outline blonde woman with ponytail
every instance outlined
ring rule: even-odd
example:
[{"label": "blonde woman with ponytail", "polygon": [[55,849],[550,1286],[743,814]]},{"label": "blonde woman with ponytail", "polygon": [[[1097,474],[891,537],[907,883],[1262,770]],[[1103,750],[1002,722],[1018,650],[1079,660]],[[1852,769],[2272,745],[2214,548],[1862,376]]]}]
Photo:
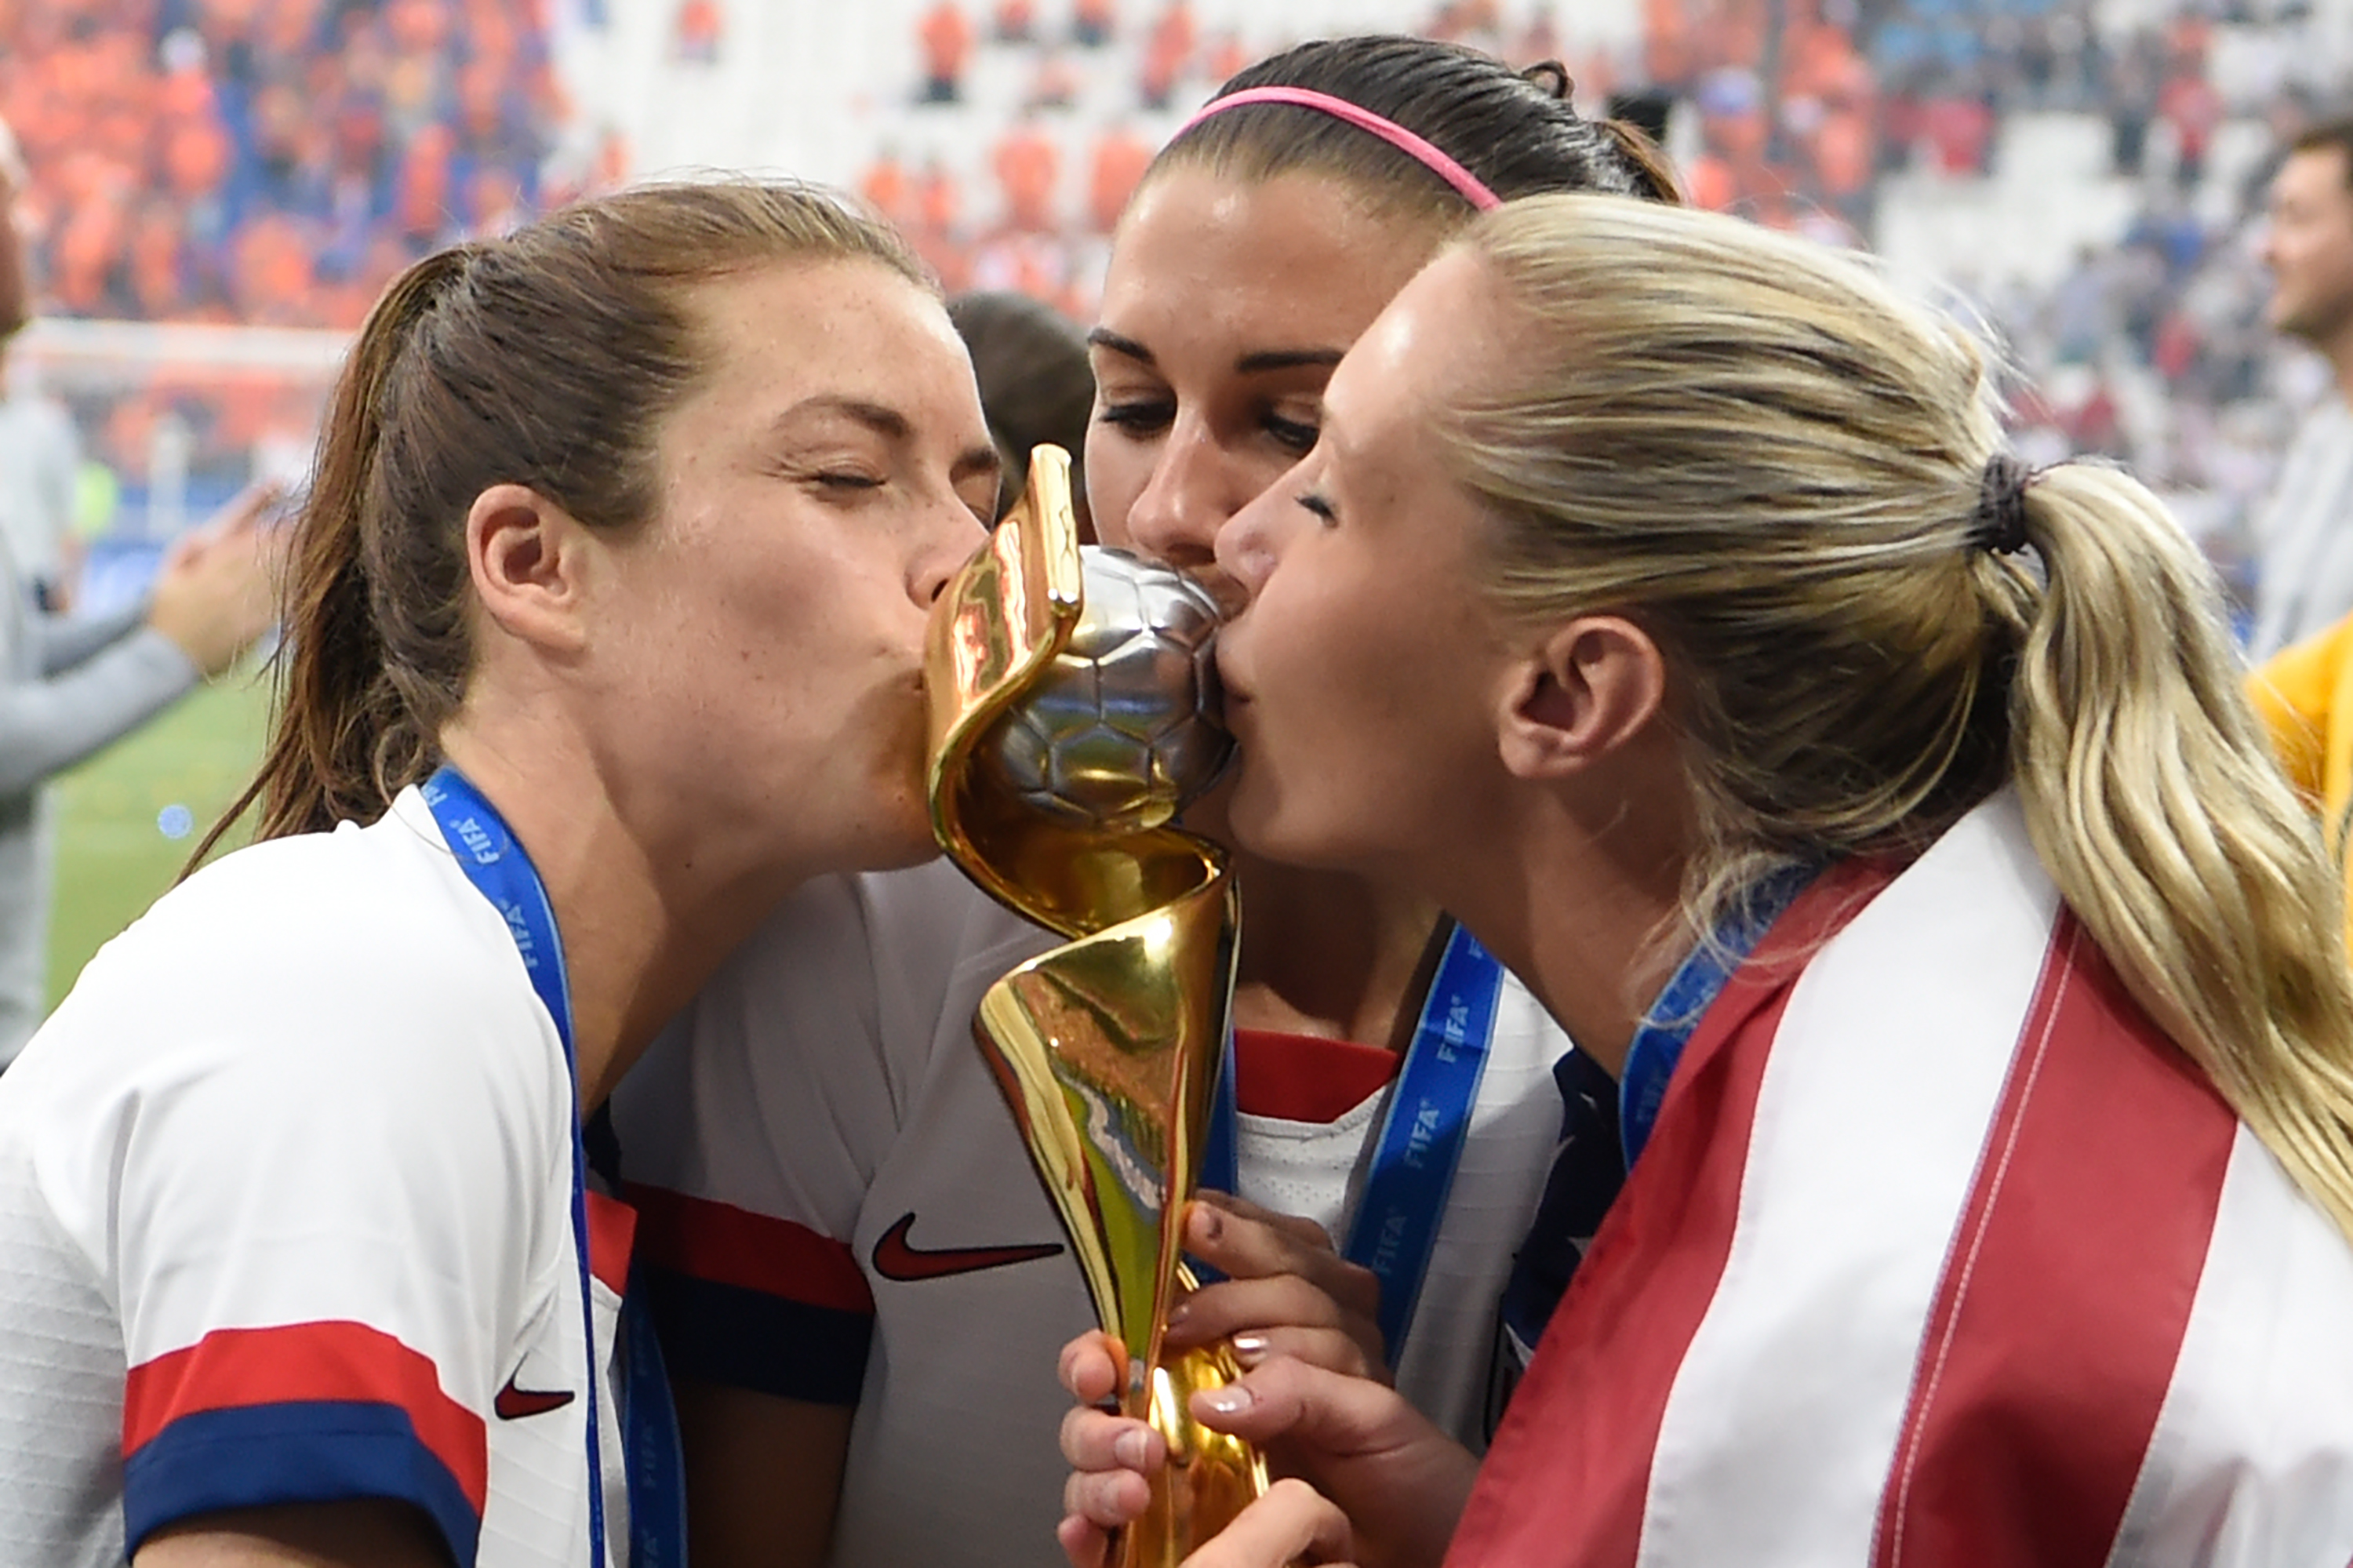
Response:
[{"label": "blonde woman with ponytail", "polygon": [[931,853],[920,785],[923,641],[929,603],[993,514],[997,464],[964,353],[934,290],[899,238],[815,190],[746,182],[633,189],[422,260],[391,284],[346,363],[292,542],[279,698],[265,764],[250,792],[263,841],[195,873],[100,956],[0,1086],[0,1556],[12,1568],[646,1568],[684,1561],[684,1501],[668,1386],[628,1262],[633,1226],[605,1139],[584,1126],[663,1022],[770,906],[812,876],[915,863]]},{"label": "blonde woman with ponytail", "polygon": [[[2353,1552],[2353,991],[2342,956],[2339,883],[2309,813],[2267,756],[2203,561],[2146,488],[2109,467],[2025,468],[2005,452],[1980,350],[1858,260],[1715,216],[1589,197],[1537,197],[1489,215],[1403,291],[1334,374],[1318,447],[1219,535],[1219,558],[1253,596],[1220,647],[1243,759],[1231,820],[1255,852],[1313,865],[1377,869],[1454,911],[1617,1078],[1627,1181],[1590,1243],[1482,1467],[1371,1383],[1274,1356],[1198,1410],[1261,1442],[1297,1476],[1196,1557],[1198,1568],[1293,1561],[1609,1565],[2343,1564]],[[1083,1565],[1140,1504],[1156,1441],[1120,1417],[1082,1409],[1067,1424],[1069,1553]],[[1108,1386],[1106,1347],[1091,1337],[1064,1354],[1064,1382],[1089,1402]]]}]

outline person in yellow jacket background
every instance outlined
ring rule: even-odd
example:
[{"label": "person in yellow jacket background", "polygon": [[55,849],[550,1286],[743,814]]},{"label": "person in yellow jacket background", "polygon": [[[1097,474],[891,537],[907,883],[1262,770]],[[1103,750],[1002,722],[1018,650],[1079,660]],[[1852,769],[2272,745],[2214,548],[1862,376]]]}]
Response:
[{"label": "person in yellow jacket background", "polygon": [[[2353,816],[2353,615],[2348,615],[2319,633],[2287,647],[2254,669],[2248,681],[2251,699],[2270,732],[2279,761],[2294,785],[2321,810],[2327,845],[2342,865],[2346,863],[2348,816]],[[2353,946],[2353,889],[2348,889],[2348,944]]]}]

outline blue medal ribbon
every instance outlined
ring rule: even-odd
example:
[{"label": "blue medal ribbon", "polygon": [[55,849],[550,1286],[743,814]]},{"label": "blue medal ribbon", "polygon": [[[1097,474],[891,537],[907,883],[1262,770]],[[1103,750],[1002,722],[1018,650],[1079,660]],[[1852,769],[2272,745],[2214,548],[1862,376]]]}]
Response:
[{"label": "blue medal ribbon", "polygon": [[[1371,1271],[1380,1282],[1380,1327],[1392,1367],[1399,1361],[1469,1130],[1489,1052],[1503,980],[1503,967],[1459,925],[1451,932],[1392,1091],[1375,1143],[1375,1154],[1342,1255]],[[1229,1033],[1206,1153],[1204,1174],[1207,1183],[1233,1192],[1239,1181],[1233,1049]]]},{"label": "blue medal ribbon", "polygon": [[[607,1563],[601,1444],[601,1383],[596,1341],[586,1198],[587,1160],[578,1095],[578,1068],[561,939],[543,882],[502,818],[461,773],[445,763],[420,789],[462,872],[502,916],[536,993],[555,1024],[572,1083],[572,1219],[577,1261],[586,1372],[586,1414],[592,1568]],[[625,1293],[620,1320],[625,1370],[621,1415],[630,1506],[630,1568],[683,1568],[685,1554],[683,1467],[675,1414],[652,1325],[636,1290]]]},{"label": "blue medal ribbon", "polygon": [[1626,1169],[1630,1171],[1653,1128],[1675,1070],[1694,1027],[1767,930],[1814,877],[1820,867],[1800,865],[1768,877],[1751,889],[1740,907],[1689,954],[1660,994],[1631,1039],[1619,1086],[1620,1136]]}]

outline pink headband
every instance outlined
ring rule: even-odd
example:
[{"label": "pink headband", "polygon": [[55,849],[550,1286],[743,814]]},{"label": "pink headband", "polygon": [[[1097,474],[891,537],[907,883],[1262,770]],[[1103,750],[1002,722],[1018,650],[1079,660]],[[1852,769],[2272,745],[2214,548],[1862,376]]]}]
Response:
[{"label": "pink headband", "polygon": [[1179,137],[1215,114],[1233,108],[1256,103],[1287,104],[1320,111],[1366,131],[1399,149],[1442,178],[1482,212],[1500,207],[1500,199],[1485,184],[1432,143],[1408,129],[1346,100],[1310,90],[1291,87],[1271,86],[1240,90],[1212,101],[1197,113],[1176,133]]}]

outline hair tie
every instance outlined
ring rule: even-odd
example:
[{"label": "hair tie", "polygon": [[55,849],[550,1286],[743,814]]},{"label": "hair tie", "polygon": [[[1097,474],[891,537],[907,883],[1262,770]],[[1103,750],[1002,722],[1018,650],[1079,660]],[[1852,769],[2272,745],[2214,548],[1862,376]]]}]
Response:
[{"label": "hair tie", "polygon": [[1973,546],[1998,555],[2012,555],[2029,544],[2026,529],[2026,490],[2040,474],[2010,451],[1999,451],[1988,460],[1982,473],[1978,501],[1971,520],[1969,538]]},{"label": "hair tie", "polygon": [[1366,131],[1398,148],[1441,177],[1478,210],[1491,210],[1502,205],[1499,197],[1470,171],[1430,141],[1383,116],[1344,99],[1303,88],[1271,86],[1242,90],[1211,101],[1180,128],[1172,143],[1211,116],[1230,109],[1255,103],[1283,104],[1316,110]]}]

